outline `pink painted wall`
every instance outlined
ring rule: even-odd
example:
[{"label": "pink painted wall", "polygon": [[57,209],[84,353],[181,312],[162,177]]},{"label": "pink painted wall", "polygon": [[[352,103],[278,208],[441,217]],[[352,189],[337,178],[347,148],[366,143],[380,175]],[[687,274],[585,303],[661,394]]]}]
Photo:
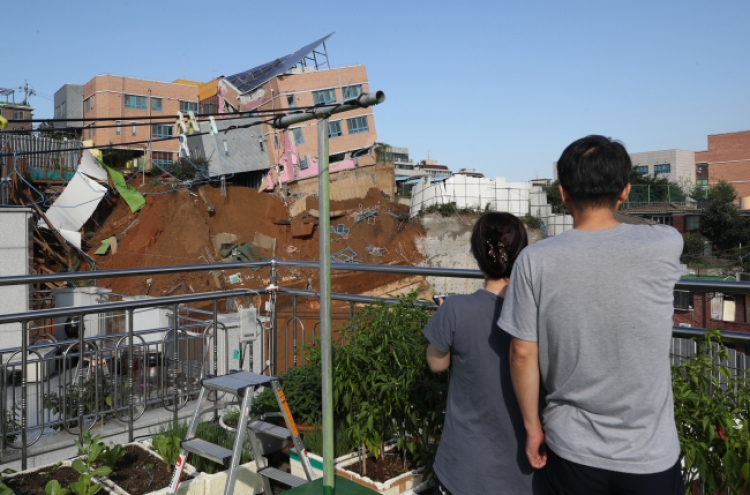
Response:
[{"label": "pink painted wall", "polygon": [[[310,157],[308,160],[308,168],[303,170],[299,168],[300,157],[293,139],[293,133],[284,130],[283,133],[284,152],[280,158],[277,166],[279,182],[282,184],[293,181],[313,177],[318,175],[319,170],[317,157]],[[356,168],[357,164],[355,159],[347,159],[330,165],[330,173]],[[268,185],[265,190],[273,190],[277,184],[270,173],[266,176]]]}]

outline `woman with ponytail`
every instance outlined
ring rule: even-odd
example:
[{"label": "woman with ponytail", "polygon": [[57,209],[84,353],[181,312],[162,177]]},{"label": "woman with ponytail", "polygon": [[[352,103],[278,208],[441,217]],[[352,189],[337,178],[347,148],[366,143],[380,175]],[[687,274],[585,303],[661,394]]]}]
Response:
[{"label": "woman with ponytail", "polygon": [[512,386],[508,361],[510,337],[497,326],[513,265],[519,254],[528,244],[526,231],[520,220],[510,213],[490,212],[482,216],[474,225],[471,238],[471,251],[485,278],[485,287],[472,294],[450,296],[444,300],[423,331],[430,343],[427,350],[427,361],[433,373],[451,369],[445,422],[434,466],[436,495],[507,494],[544,494],[542,478],[537,480],[524,452],[525,431],[522,417]]}]

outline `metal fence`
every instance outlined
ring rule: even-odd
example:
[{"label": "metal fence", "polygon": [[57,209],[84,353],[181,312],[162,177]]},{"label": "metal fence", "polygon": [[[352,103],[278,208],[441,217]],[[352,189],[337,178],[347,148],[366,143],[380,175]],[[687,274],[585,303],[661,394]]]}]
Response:
[{"label": "metal fence", "polygon": [[[133,440],[138,421],[150,410],[167,411],[169,421],[179,421],[179,412],[199,391],[200,379],[207,374],[223,374],[234,368],[274,374],[304,363],[299,351],[305,345],[310,345],[320,331],[319,312],[315,306],[316,291],[282,288],[270,290],[259,288],[123,301],[120,295],[108,294],[99,304],[88,306],[49,308],[46,302],[36,311],[0,316],[0,323],[21,323],[22,343],[19,347],[0,349],[0,407],[0,448],[4,454],[16,451],[22,467],[42,448],[34,446],[47,434],[57,432],[67,435],[70,444],[85,431],[105,421],[115,421],[123,425],[129,440]],[[234,270],[270,266],[272,287],[279,268],[317,268],[317,262],[281,261],[273,259],[265,262],[243,262],[7,277],[0,278],[0,285],[37,284],[54,281],[90,280],[216,270]],[[483,278],[478,270],[402,266],[332,263],[332,270],[466,278]],[[377,301],[393,302],[395,299],[346,294],[332,294],[334,336],[352,320],[359,305]],[[680,290],[750,294],[750,283],[684,279],[676,286]],[[235,307],[255,308],[252,324],[256,331],[251,336],[233,331],[228,315],[218,312],[219,305],[228,301]],[[702,335],[705,329],[674,327],[673,362],[696,353],[694,338]],[[74,318],[84,322],[87,315],[96,315],[98,332],[87,335],[83,324],[76,337],[58,341],[53,330],[61,319]],[[138,312],[159,307],[170,315],[169,325],[135,331],[134,317]],[[729,367],[746,374],[750,366],[750,359],[744,351],[731,349]],[[745,345],[750,344],[750,334],[724,331],[725,342]],[[431,301],[422,301],[425,306],[435,306]]]}]

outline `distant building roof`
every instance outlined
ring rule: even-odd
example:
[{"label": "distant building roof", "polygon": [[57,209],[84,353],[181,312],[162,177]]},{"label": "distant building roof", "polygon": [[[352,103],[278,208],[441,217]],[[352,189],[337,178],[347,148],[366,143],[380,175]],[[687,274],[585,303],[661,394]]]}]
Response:
[{"label": "distant building roof", "polygon": [[626,224],[639,225],[652,225],[657,223],[642,217],[635,216],[624,213],[617,211],[619,212],[615,212],[615,218],[618,222]]},{"label": "distant building roof", "polygon": [[332,33],[316,41],[301,48],[295,52],[272,61],[242,72],[224,78],[228,81],[243,94],[247,93],[257,88],[273,78],[285,73],[305,58],[317,47],[322,44],[335,33]]},{"label": "distant building roof", "polygon": [[437,165],[419,164],[419,165],[414,166],[421,169],[427,169],[442,170],[449,171],[449,166]]},{"label": "distant building roof", "polygon": [[654,212],[688,211],[697,209],[697,205],[692,203],[649,203],[647,204],[637,204],[633,206],[625,205],[624,211],[630,213],[635,213],[640,214]]}]

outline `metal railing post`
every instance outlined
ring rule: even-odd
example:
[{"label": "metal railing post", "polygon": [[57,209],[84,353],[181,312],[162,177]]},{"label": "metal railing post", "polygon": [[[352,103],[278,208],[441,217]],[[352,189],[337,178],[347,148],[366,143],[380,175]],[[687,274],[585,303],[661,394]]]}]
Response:
[{"label": "metal railing post", "polygon": [[[213,375],[218,377],[218,344],[217,340],[218,334],[218,300],[213,300],[213,323],[212,327],[213,339]],[[214,421],[218,423],[218,408],[214,406]],[[217,391],[214,391],[214,402],[218,404],[218,395]],[[227,335],[225,331],[225,339]]]},{"label": "metal railing post", "polygon": [[[28,405],[27,401],[28,397],[27,386],[27,365],[28,343],[28,322],[22,322],[22,357],[21,361],[22,371],[22,393],[21,404],[22,414],[21,418],[22,428],[22,470],[27,470],[28,447],[27,443],[28,439],[27,429],[28,425]],[[2,401],[6,401],[6,397],[2,397]]]},{"label": "metal railing post", "polygon": [[131,309],[127,311],[128,317],[128,388],[129,392],[128,419],[128,438],[131,443],[134,441],[134,365],[133,361],[134,357],[134,323],[133,319],[134,311]]},{"label": "metal railing post", "polygon": [[179,323],[178,304],[174,304],[173,307],[173,367],[174,365],[173,378],[173,427],[177,430],[179,421],[178,416],[178,400],[179,402],[177,383],[177,379],[179,371],[178,366],[179,349],[178,348],[179,343],[178,336]]},{"label": "metal railing post", "polygon": [[[83,314],[78,314],[79,340],[79,355],[78,366],[79,372],[78,409],[78,418],[79,440],[82,446],[84,442],[83,438],[84,424],[83,417],[84,419],[84,377],[85,373],[84,368],[84,359],[85,341],[84,337],[85,331]],[[93,404],[92,410],[96,410],[96,404]],[[91,366],[90,361],[88,366]]]}]

